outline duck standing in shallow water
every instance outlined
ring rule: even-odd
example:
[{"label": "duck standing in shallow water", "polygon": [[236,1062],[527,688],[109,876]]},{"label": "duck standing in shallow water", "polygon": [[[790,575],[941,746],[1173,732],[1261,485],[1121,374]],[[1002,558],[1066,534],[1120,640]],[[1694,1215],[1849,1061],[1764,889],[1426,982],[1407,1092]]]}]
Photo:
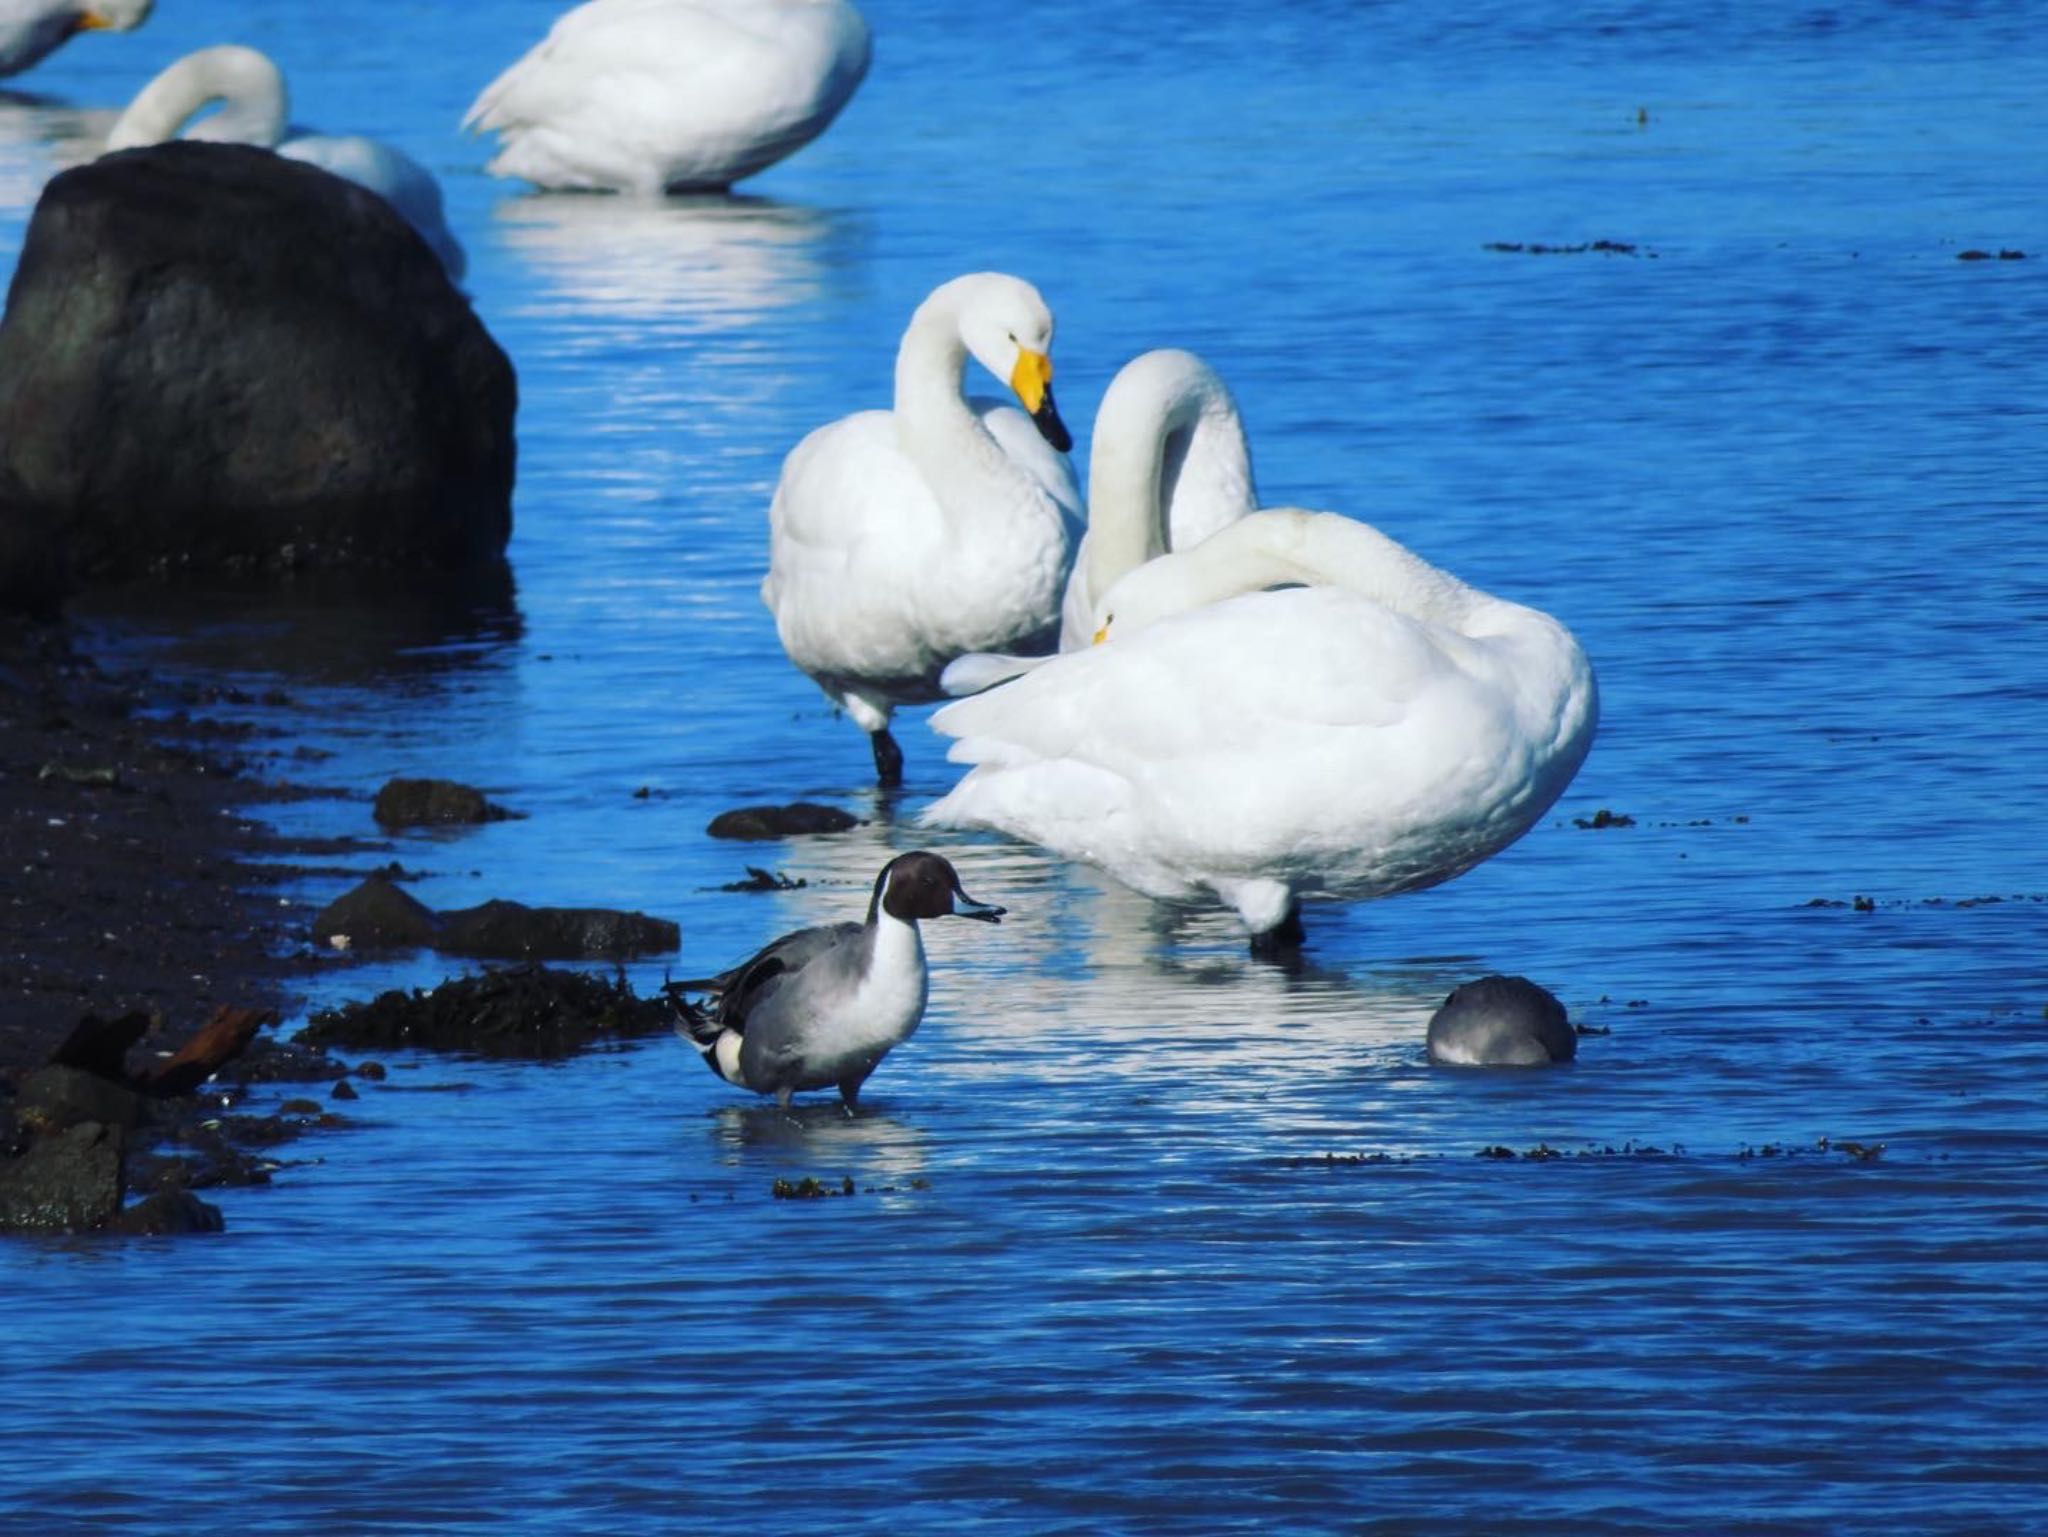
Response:
[{"label": "duck standing in shallow water", "polygon": [[[901,784],[902,755],[888,727],[897,705],[938,700],[943,667],[963,653],[1048,651],[1057,640],[1063,589],[1080,529],[1082,499],[1065,451],[1072,443],[1051,391],[1053,317],[1035,287],[1009,274],[976,272],[941,285],[914,312],[897,352],[893,409],[860,411],[812,431],[786,457],[770,509],[770,568],[760,590],[789,658],[868,734],[880,784]],[[1011,387],[1025,409],[962,395],[962,377],[970,355]]]},{"label": "duck standing in shallow water", "polygon": [[1096,646],[1052,658],[1024,676],[936,712],[932,727],[956,740],[948,756],[973,766],[960,784],[922,814],[927,825],[993,828],[1098,866],[1149,897],[1180,903],[1219,901],[1240,913],[1257,954],[1300,942],[1300,898],[1371,899],[1429,887],[1474,867],[1523,835],[1569,784],[1593,742],[1598,712],[1593,669],[1574,637],[1552,617],[1471,588],[1365,524],[1335,514],[1279,508],[1248,514],[1187,551],[1161,555],[1127,573],[1097,605]]},{"label": "duck standing in shallow water", "polygon": [[927,996],[927,967],[918,920],[956,915],[996,923],[1005,909],[968,898],[951,863],[939,855],[918,850],[892,859],[878,874],[865,923],[844,922],[799,930],[776,940],[735,969],[693,985],[713,994],[710,1010],[687,1009],[676,1031],[699,1050],[714,1074],[737,1086],[775,1097],[785,1110],[794,1091],[836,1086],[846,1107],[855,1107],[860,1088],[889,1050],[913,1034],[921,1019]]}]

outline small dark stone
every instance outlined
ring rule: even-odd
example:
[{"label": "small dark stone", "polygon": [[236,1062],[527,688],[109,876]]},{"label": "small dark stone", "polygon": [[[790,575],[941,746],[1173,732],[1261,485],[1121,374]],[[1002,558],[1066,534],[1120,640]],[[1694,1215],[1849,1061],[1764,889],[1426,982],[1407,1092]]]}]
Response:
[{"label": "small dark stone", "polygon": [[52,1065],[37,1070],[23,1081],[14,1109],[23,1124],[45,1130],[59,1130],[83,1123],[99,1123],[129,1128],[142,1124],[148,1113],[144,1097],[129,1088],[75,1067]]},{"label": "small dark stone", "polygon": [[675,951],[681,942],[678,924],[638,913],[599,909],[532,907],[506,900],[494,900],[472,908],[442,912],[437,948],[447,954],[502,959],[557,959],[618,958]]},{"label": "small dark stone", "polygon": [[111,1233],[132,1236],[166,1236],[224,1231],[224,1217],[218,1208],[202,1200],[188,1190],[159,1191],[119,1212],[105,1227]]},{"label": "small dark stone", "polygon": [[380,789],[373,803],[373,816],[380,826],[391,828],[432,825],[472,825],[506,819],[513,813],[488,801],[480,790],[448,780],[393,778]]},{"label": "small dark stone", "polygon": [[353,1101],[359,1098],[358,1092],[346,1078],[336,1082],[331,1093],[332,1098],[339,1101]]},{"label": "small dark stone", "polygon": [[1431,1018],[1427,1032],[1427,1051],[1432,1062],[1462,1066],[1543,1066],[1575,1058],[1578,1040],[1562,1004],[1550,992],[1525,978],[1495,974],[1458,986]]},{"label": "small dark stone", "polygon": [[96,1230],[120,1212],[124,1196],[123,1137],[120,1129],[86,1121],[36,1140],[22,1156],[0,1166],[0,1232],[71,1232]]},{"label": "small dark stone", "polygon": [[121,1083],[127,1080],[125,1061],[128,1051],[148,1033],[152,1020],[146,1012],[134,1011],[110,1021],[89,1014],[84,1016],[48,1059],[51,1065],[72,1067],[109,1081]]},{"label": "small dark stone", "polygon": [[730,892],[753,891],[759,892],[803,889],[809,883],[803,878],[792,879],[782,872],[771,872],[759,867],[747,866],[747,877],[739,881],[726,883],[718,889]]},{"label": "small dark stone", "polygon": [[325,907],[313,920],[312,936],[316,943],[331,944],[337,939],[345,939],[351,948],[418,947],[434,945],[440,922],[433,911],[379,873],[375,873]]},{"label": "small dark stone", "polygon": [[725,839],[757,841],[793,836],[841,832],[858,825],[858,819],[842,809],[811,802],[796,802],[781,806],[769,805],[749,806],[726,811],[715,817],[706,829],[709,836]]}]

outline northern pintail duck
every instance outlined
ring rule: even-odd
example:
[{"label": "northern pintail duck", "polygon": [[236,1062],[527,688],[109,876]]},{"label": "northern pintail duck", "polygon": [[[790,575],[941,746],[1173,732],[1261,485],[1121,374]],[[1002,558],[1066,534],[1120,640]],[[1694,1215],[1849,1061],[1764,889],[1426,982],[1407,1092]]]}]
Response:
[{"label": "northern pintail duck", "polygon": [[747,961],[718,976],[686,985],[710,992],[709,1008],[686,1007],[676,1026],[718,1076],[742,1088],[775,1096],[785,1110],[794,1091],[836,1086],[847,1108],[855,1106],[860,1088],[890,1049],[909,1037],[919,1024],[927,1000],[927,965],[918,920],[952,915],[996,922],[1005,909],[969,898],[950,862],[937,854],[919,851],[899,855],[882,868],[875,883],[865,922],[849,921],[797,930],[770,943]]}]

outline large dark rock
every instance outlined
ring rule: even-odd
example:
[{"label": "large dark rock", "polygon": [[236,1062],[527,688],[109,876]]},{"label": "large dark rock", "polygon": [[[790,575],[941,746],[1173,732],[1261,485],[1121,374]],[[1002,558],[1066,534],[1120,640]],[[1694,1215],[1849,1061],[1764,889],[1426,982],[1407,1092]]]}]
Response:
[{"label": "large dark rock", "polygon": [[167,570],[448,569],[499,559],[510,533],[516,385],[511,365],[418,235],[379,196],[315,168],[244,146],[179,142],[107,156],[54,177],[37,202],[0,324],[0,596],[32,585],[59,558],[76,578],[116,578]]},{"label": "large dark rock", "polygon": [[79,1232],[100,1229],[121,1210],[124,1191],[121,1130],[88,1121],[38,1139],[20,1158],[0,1164],[0,1232]]}]

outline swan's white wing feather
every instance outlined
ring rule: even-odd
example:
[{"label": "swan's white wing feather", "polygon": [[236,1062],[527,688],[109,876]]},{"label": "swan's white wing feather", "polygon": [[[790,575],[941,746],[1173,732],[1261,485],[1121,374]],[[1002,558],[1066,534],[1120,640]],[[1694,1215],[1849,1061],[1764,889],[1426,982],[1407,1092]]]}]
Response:
[{"label": "swan's white wing feather", "polygon": [[1248,877],[1287,879],[1302,889],[1377,895],[1452,875],[1514,837],[1561,786],[1539,760],[1554,747],[1556,692],[1521,676],[1521,657],[1407,618],[1337,588],[1314,588],[1245,595],[1170,619],[1107,645],[1062,656],[994,692],[948,705],[932,718],[935,729],[958,738],[951,755],[976,767],[926,815],[944,825],[988,825],[1103,866],[1140,889],[1159,896]]},{"label": "swan's white wing feather", "polygon": [[[857,678],[878,695],[905,701],[940,697],[939,672],[954,657],[1016,644],[1047,623],[1043,603],[1027,595],[1037,588],[1054,589],[1065,550],[1048,544],[1040,553],[1044,570],[1019,565],[1015,549],[955,537],[944,513],[898,439],[893,413],[870,410],[813,431],[787,457],[770,512],[771,568],[761,590],[789,656],[837,698]],[[990,402],[976,402],[977,410],[1001,444],[1022,443],[1017,424],[1045,451],[1025,466],[1051,496],[1077,496],[1070,466],[1041,439],[1023,412]]]}]

